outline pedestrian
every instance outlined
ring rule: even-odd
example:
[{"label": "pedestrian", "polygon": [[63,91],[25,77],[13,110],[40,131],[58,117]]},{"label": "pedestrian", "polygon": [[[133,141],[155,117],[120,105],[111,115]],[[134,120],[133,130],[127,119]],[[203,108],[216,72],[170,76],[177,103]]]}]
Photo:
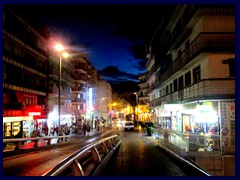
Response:
[{"label": "pedestrian", "polygon": [[64,131],[65,135],[69,135],[70,133],[70,128],[67,123],[66,123],[64,127]]},{"label": "pedestrian", "polygon": [[87,123],[87,132],[90,132],[90,125],[91,124]]},{"label": "pedestrian", "polygon": [[98,118],[97,123],[97,131],[99,131],[100,124],[100,120]]},{"label": "pedestrian", "polygon": [[[58,136],[63,136],[64,135],[64,131],[63,127],[60,126],[58,130]],[[61,141],[63,141],[63,137],[59,139],[61,139]]]},{"label": "pedestrian", "polygon": [[55,130],[57,135],[58,135],[59,127],[57,126],[56,125]]},{"label": "pedestrian", "polygon": [[52,127],[51,128],[50,134],[53,136],[54,136],[55,129],[56,128]]},{"label": "pedestrian", "polygon": [[84,135],[86,135],[87,127],[86,123],[84,121],[83,125],[83,129]]},{"label": "pedestrian", "polygon": [[97,120],[94,121],[95,127],[96,129],[97,127]]}]

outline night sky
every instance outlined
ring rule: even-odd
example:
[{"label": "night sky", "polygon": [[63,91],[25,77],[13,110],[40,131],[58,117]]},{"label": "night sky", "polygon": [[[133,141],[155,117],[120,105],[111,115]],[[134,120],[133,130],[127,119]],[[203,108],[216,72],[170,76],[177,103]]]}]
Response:
[{"label": "night sky", "polygon": [[83,4],[19,4],[13,5],[18,12],[27,16],[26,17],[36,22],[40,22],[48,27],[54,40],[59,39],[69,46],[68,48],[87,52],[89,56],[89,59],[99,72],[104,80],[105,79],[112,83],[117,82],[133,81],[138,82],[138,76],[146,71],[145,65],[146,61],[145,57],[146,47],[146,43],[150,41],[158,25],[161,21],[161,17],[164,12],[166,5],[158,4],[124,4],[120,5],[100,4],[93,4],[89,5]]},{"label": "night sky", "polygon": [[[163,15],[168,9],[167,7],[176,5],[178,3],[190,1],[173,1],[173,0],[166,2],[171,4],[167,4],[162,0],[134,1],[130,0],[126,1],[113,1],[117,4],[109,4],[110,1],[76,1],[55,1],[37,0],[32,3],[24,1],[23,4],[17,4],[12,0],[8,0],[6,4],[11,1],[18,12],[27,14],[27,18],[36,22],[40,22],[45,25],[50,29],[51,34],[55,40],[59,39],[71,49],[84,51],[88,53],[89,59],[101,75],[102,79],[108,80],[115,89],[126,88],[121,86],[127,84],[129,91],[136,91],[138,87],[137,84],[139,75],[145,72],[146,56],[146,46],[150,41],[156,29],[161,22]],[[132,82],[133,89],[129,88],[129,81]],[[207,3],[210,1],[201,0],[201,3]],[[120,82],[124,83],[120,86],[116,86]],[[213,0],[212,3],[217,2]],[[94,3],[92,4],[85,4],[87,3]]]}]

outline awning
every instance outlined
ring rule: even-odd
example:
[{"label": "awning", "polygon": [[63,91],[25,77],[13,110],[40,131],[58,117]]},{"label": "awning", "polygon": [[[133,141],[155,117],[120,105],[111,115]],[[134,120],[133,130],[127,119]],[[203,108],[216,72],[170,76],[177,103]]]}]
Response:
[{"label": "awning", "polygon": [[35,98],[33,99],[37,98],[37,95],[30,93],[18,91],[16,91],[16,95],[18,99],[18,102],[25,102],[25,99],[26,97]]}]

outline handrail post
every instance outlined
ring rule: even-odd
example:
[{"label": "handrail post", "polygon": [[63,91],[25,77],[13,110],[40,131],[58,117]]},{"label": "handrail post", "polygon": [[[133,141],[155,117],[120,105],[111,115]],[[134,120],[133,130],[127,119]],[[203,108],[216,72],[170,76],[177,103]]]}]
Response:
[{"label": "handrail post", "polygon": [[92,150],[93,161],[96,163],[100,163],[101,162],[101,158],[97,149],[95,148],[97,147],[93,147]]},{"label": "handrail post", "polygon": [[104,141],[101,145],[102,151],[104,154],[108,154],[108,150],[106,145]]},{"label": "handrail post", "polygon": [[32,141],[35,142],[34,147],[38,147],[39,141],[40,140],[36,140]]}]

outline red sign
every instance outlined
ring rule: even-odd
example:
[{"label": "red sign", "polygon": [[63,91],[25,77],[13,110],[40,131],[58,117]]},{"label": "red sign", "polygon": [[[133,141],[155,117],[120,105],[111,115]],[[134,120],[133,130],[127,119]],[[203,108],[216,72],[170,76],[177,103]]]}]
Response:
[{"label": "red sign", "polygon": [[3,116],[23,116],[23,111],[21,110],[5,110],[3,114]]}]

